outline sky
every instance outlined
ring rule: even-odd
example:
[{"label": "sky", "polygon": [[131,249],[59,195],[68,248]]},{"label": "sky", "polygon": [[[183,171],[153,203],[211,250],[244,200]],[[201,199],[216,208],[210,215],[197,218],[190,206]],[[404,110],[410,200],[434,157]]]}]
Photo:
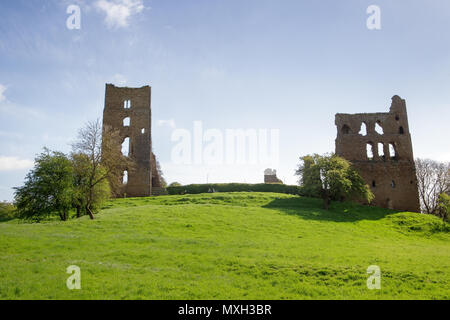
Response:
[{"label": "sky", "polygon": [[[152,86],[152,133],[153,147],[168,182],[192,183],[231,182],[261,183],[268,163],[233,163],[215,164],[205,161],[181,164],[174,160],[173,151],[177,145],[176,132],[190,132],[194,140],[196,122],[200,122],[204,132],[226,135],[227,130],[248,130],[278,132],[278,143],[273,144],[277,160],[270,165],[285,183],[296,184],[294,173],[302,154],[334,152],[336,133],[333,116],[338,113],[388,112],[392,96],[398,95],[406,99],[414,156],[450,162],[448,123],[450,116],[450,2],[446,0],[421,1],[415,0],[183,0],[6,0],[0,2],[0,200],[13,200],[13,187],[20,186],[43,147],[69,153],[78,131],[86,122],[101,118],[104,106],[105,83],[133,87]],[[71,4],[80,7],[80,29],[69,29],[66,23],[74,11],[66,11]],[[367,20],[373,15],[366,9],[375,4],[380,10],[380,29],[368,29]],[[202,151],[208,145],[205,139]]]}]

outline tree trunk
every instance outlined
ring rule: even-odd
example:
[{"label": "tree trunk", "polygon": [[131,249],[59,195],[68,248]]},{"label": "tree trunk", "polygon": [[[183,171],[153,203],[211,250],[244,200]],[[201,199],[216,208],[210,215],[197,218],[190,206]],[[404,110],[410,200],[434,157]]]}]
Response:
[{"label": "tree trunk", "polygon": [[326,198],[324,198],[324,208],[325,210],[329,210],[329,200]]},{"label": "tree trunk", "polygon": [[94,220],[94,216],[91,210],[89,205],[86,205],[86,212],[88,213],[91,220]]},{"label": "tree trunk", "polygon": [[323,194],[324,208],[325,210],[329,210],[329,208],[330,202],[331,202],[327,191],[324,191]]},{"label": "tree trunk", "polygon": [[81,207],[80,206],[76,206],[77,215],[76,213],[77,218],[80,218],[81,216]]}]

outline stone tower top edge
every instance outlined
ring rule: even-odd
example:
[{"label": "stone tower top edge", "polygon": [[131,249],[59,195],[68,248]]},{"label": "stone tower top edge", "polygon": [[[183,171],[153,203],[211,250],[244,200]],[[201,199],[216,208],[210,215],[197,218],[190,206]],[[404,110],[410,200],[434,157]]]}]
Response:
[{"label": "stone tower top edge", "polygon": [[126,87],[117,86],[113,84],[109,83],[106,83],[106,87],[110,87],[120,89],[142,89],[151,88],[151,86],[149,85],[145,85],[141,87],[130,87],[124,86]]}]

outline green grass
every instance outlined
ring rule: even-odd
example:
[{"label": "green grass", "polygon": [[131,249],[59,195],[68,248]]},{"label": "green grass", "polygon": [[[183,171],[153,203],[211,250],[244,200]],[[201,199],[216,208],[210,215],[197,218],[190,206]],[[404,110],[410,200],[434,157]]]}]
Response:
[{"label": "green grass", "polygon": [[[450,299],[450,238],[448,225],[431,216],[334,202],[329,212],[322,210],[320,200],[273,193],[220,193],[133,199],[121,199],[108,202],[95,221],[84,218],[63,223],[54,221],[35,224],[12,221],[0,223],[0,299]],[[66,286],[66,269],[70,264],[81,267],[82,290],[69,291]],[[368,290],[366,269],[370,265],[379,265],[382,275],[381,290]]]}]

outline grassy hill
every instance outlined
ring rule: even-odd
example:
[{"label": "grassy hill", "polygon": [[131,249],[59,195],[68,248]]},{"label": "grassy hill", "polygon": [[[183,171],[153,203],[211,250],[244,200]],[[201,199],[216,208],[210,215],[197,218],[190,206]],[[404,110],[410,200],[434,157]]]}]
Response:
[{"label": "grassy hill", "polygon": [[[450,235],[448,226],[432,216],[345,204],[334,203],[329,212],[322,210],[320,200],[275,193],[219,193],[151,198],[111,200],[93,222],[85,218],[64,223],[55,221],[38,224],[30,224],[14,221],[0,223],[0,299],[401,299],[450,299]],[[70,264],[81,267],[82,291],[69,291],[66,286],[66,269]],[[382,275],[381,290],[368,290],[366,269],[370,265],[380,265]]]}]

